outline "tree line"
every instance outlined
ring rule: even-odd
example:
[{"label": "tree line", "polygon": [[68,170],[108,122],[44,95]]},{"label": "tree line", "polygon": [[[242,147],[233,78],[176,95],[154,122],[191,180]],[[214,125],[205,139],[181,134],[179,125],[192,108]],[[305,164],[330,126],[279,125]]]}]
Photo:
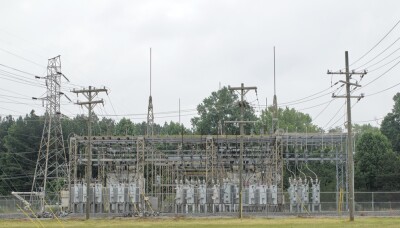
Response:
[{"label": "tree line", "polygon": [[[356,190],[369,191],[394,191],[400,189],[400,94],[395,94],[394,99],[394,108],[383,120],[380,128],[369,125],[355,125],[353,129],[357,132],[356,141],[355,164],[355,182]],[[44,116],[38,116],[33,109],[29,114],[15,118],[11,115],[0,117],[0,195],[9,195],[11,191],[30,191],[44,124]],[[225,121],[232,121],[240,119],[239,97],[225,87],[208,95],[197,107],[198,116],[191,118],[191,128],[172,121],[154,125],[154,134],[161,135],[197,134],[201,135],[230,134],[239,134],[239,127],[234,124],[224,124]],[[111,118],[96,116],[94,113],[92,123],[92,134],[104,136],[109,135],[145,135],[147,126],[145,121],[134,123],[128,118],[123,118],[118,121]],[[323,130],[312,122],[312,118],[309,115],[287,107],[278,109],[279,128],[289,132],[322,132]],[[262,110],[256,116],[256,109],[250,104],[246,102],[245,107],[244,119],[256,121],[256,123],[245,127],[246,134],[256,134],[271,133],[273,107],[269,107]],[[69,136],[73,134],[86,135],[87,131],[87,117],[83,115],[78,115],[72,118],[62,118],[63,135],[66,147]],[[322,191],[335,191],[335,170],[333,164],[310,164],[309,168],[319,173]],[[341,129],[333,129],[337,131]]]}]

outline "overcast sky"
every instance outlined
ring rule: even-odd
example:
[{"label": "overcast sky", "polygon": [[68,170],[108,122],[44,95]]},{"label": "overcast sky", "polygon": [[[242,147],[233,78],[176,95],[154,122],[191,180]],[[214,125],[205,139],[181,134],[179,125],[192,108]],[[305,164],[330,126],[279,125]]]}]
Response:
[{"label": "overcast sky", "polygon": [[[62,71],[70,80],[71,84],[64,84],[65,92],[76,86],[105,86],[111,90],[108,98],[104,93],[105,106],[95,108],[98,115],[125,115],[136,122],[145,120],[149,93],[149,48],[152,47],[152,92],[155,116],[155,122],[178,121],[178,102],[181,98],[182,122],[189,128],[191,119],[196,113],[195,108],[203,99],[222,86],[239,86],[241,82],[248,86],[258,86],[258,95],[250,91],[246,98],[255,105],[256,112],[264,108],[267,98],[269,106],[272,102],[273,90],[273,46],[276,46],[276,70],[278,103],[295,108],[309,114],[318,126],[326,128],[344,125],[344,99],[331,99],[330,91],[339,87],[328,88],[344,76],[330,76],[326,74],[327,70],[338,70],[345,67],[344,52],[348,50],[351,64],[371,49],[400,19],[400,1],[337,1],[236,1],[232,0],[192,1],[99,1],[40,1],[0,0],[0,64],[41,76],[46,74],[47,59],[61,54]],[[392,97],[399,90],[399,86],[373,96],[369,95],[400,83],[400,65],[388,70],[400,60],[400,42],[396,42],[400,37],[400,24],[380,44],[350,68],[360,70],[366,67],[370,71],[359,84],[368,85],[353,94],[365,93],[366,97],[353,107],[353,122],[379,124],[382,117],[391,111],[393,104]],[[32,81],[33,76],[0,66],[0,114],[22,115],[34,109],[39,113],[44,113],[40,101],[32,101],[29,97],[43,95],[46,88],[38,87],[40,80]],[[85,113],[85,110],[63,99],[61,111],[68,116]],[[301,102],[287,103],[313,95]],[[75,102],[77,95],[68,94]]]}]

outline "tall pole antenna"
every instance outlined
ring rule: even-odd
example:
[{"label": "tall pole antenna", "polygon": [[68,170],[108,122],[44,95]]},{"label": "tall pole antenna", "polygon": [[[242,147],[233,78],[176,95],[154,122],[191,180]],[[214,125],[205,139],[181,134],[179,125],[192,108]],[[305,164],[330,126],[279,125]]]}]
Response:
[{"label": "tall pole antenna", "polygon": [[154,119],[153,107],[151,90],[152,78],[151,72],[152,64],[152,56],[151,47],[150,49],[150,92],[148,104],[148,109],[147,122],[147,126],[146,135],[149,136],[153,136],[154,132],[153,133]]},{"label": "tall pole antenna", "polygon": [[151,92],[152,89],[152,74],[151,76],[152,70],[152,56],[151,47],[150,50],[150,72],[149,70],[150,74],[150,97],[151,95],[152,90]]},{"label": "tall pole antenna", "polygon": [[275,46],[273,47],[274,61],[274,95],[276,95],[276,74],[275,59]]},{"label": "tall pole antenna", "polygon": [[273,47],[274,63],[274,89],[273,104],[272,129],[272,134],[273,132],[274,134],[278,127],[278,108],[277,104],[276,87],[276,69],[275,64],[276,66],[275,55],[275,46]]}]

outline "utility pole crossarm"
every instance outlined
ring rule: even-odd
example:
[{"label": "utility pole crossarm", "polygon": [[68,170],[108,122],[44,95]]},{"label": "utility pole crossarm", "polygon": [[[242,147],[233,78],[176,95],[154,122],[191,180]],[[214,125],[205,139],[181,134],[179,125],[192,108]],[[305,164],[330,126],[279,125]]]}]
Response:
[{"label": "utility pole crossarm", "polygon": [[362,86],[357,83],[358,82],[354,83],[348,82],[341,80],[338,81],[345,84],[348,84],[352,86],[360,87]]},{"label": "utility pole crossarm", "polygon": [[[336,75],[345,75],[346,73],[346,71],[344,71],[344,72],[340,70],[341,71],[334,72],[329,70],[328,69],[327,74]],[[363,75],[367,74],[367,71],[365,70],[361,72],[357,72],[353,70],[351,72],[347,72],[351,75]]]},{"label": "utility pole crossarm", "polygon": [[93,87],[94,88],[84,89],[86,88],[78,90],[73,89],[71,92],[76,93],[86,93],[90,92],[95,93],[101,92],[105,92],[109,91],[105,88],[101,88],[97,89]]},{"label": "utility pole crossarm", "polygon": [[93,104],[97,104],[101,103],[102,105],[104,102],[102,98],[101,100],[93,101],[79,102],[79,101],[74,104],[81,105],[86,105]]},{"label": "utility pole crossarm", "polygon": [[225,124],[232,123],[246,124],[247,123],[255,123],[259,121],[224,121]]},{"label": "utility pole crossarm", "polygon": [[[338,95],[340,96],[333,94],[332,93],[332,98],[345,98],[349,97],[346,95]],[[351,98],[358,98],[356,99],[364,98],[364,94],[359,95],[361,96],[349,96],[350,99]]]},{"label": "utility pole crossarm", "polygon": [[230,87],[229,85],[228,89],[232,91],[235,90],[243,90],[241,89],[248,90],[257,90],[257,87]]}]

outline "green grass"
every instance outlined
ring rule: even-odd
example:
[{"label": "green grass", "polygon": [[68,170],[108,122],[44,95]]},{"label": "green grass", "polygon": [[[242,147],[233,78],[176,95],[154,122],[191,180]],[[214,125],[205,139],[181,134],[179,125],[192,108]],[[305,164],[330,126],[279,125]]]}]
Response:
[{"label": "green grass", "polygon": [[124,218],[112,219],[93,219],[88,221],[76,219],[64,219],[60,221],[54,220],[41,220],[41,225],[37,222],[33,222],[28,219],[12,220],[0,220],[0,227],[79,227],[94,227],[98,228],[105,227],[116,227],[120,228],[127,227],[145,227],[149,228],[176,227],[207,228],[215,228],[256,227],[289,227],[302,228],[325,227],[329,228],[340,227],[376,227],[380,228],[387,227],[400,227],[400,218],[375,218],[371,217],[367,218],[363,217],[357,217],[354,222],[350,222],[346,219],[342,218],[284,218],[262,219],[263,218],[245,219],[241,220],[232,218],[224,219],[205,218],[193,219],[159,219],[128,219]]}]

